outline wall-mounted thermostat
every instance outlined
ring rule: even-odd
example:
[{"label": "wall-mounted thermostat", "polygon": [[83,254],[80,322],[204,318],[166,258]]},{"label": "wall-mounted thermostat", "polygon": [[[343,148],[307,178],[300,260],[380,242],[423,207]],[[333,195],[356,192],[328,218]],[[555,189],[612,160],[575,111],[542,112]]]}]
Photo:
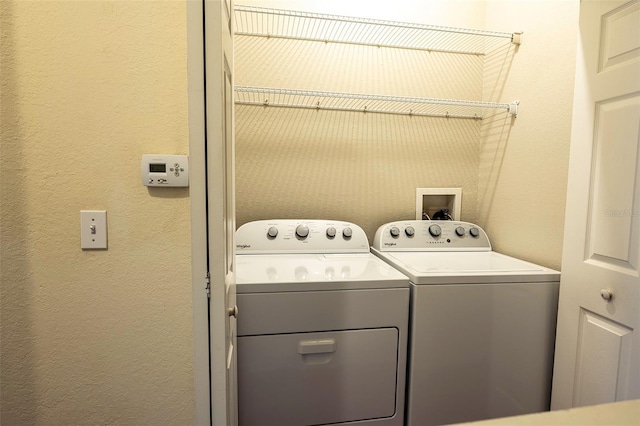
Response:
[{"label": "wall-mounted thermostat", "polygon": [[141,164],[141,175],[143,185],[154,187],[185,187],[189,186],[189,168],[187,155],[143,154]]}]

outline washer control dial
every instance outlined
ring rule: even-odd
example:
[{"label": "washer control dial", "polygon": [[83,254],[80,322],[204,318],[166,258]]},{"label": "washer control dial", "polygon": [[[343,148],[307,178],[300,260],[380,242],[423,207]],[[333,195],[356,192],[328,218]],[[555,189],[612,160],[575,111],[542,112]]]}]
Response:
[{"label": "washer control dial", "polygon": [[334,227],[329,227],[328,229],[327,227],[326,234],[327,238],[333,239],[336,235],[336,228]]},{"label": "washer control dial", "polygon": [[268,229],[267,233],[267,237],[271,239],[275,238],[278,234],[278,231],[277,227],[273,226],[272,226]]},{"label": "washer control dial", "polygon": [[296,227],[296,228],[295,232],[296,236],[302,239],[305,239],[309,234],[309,227],[305,224],[301,224]]},{"label": "washer control dial", "polygon": [[442,231],[440,226],[435,224],[431,225],[430,225],[428,229],[431,236],[436,237],[440,236]]},{"label": "washer control dial", "polygon": [[400,235],[400,231],[398,227],[394,226],[392,227],[391,227],[389,231],[390,231],[390,235],[395,238],[396,238]]},{"label": "washer control dial", "polygon": [[464,236],[465,235],[465,231],[464,227],[460,226],[458,226],[455,230],[456,235],[460,237]]},{"label": "washer control dial", "polygon": [[345,227],[347,228],[344,228],[342,233],[344,238],[347,239],[351,238],[353,234],[353,232],[351,228],[349,227]]},{"label": "washer control dial", "polygon": [[469,231],[470,235],[475,238],[479,237],[480,233],[478,228],[474,227],[473,227],[469,229]]},{"label": "washer control dial", "polygon": [[409,227],[405,228],[405,235],[408,237],[413,237],[415,234],[415,229],[411,226],[407,226]]}]

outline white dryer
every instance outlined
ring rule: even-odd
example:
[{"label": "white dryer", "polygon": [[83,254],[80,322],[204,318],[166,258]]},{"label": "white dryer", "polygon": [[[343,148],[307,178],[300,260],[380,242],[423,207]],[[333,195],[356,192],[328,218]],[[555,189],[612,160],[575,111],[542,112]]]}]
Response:
[{"label": "white dryer", "polygon": [[383,225],[376,232],[372,252],[411,278],[410,344],[407,397],[407,425],[419,426],[448,424],[531,413],[549,410],[558,295],[560,272],[494,252],[485,231],[471,223],[451,221],[418,221],[393,222]]},{"label": "white dryer", "polygon": [[363,230],[353,223],[319,220],[266,220],[243,224],[236,232],[237,257],[238,355],[238,390],[239,424],[243,426],[267,426],[349,424],[403,425],[408,329],[409,279],[370,253],[368,240]]}]

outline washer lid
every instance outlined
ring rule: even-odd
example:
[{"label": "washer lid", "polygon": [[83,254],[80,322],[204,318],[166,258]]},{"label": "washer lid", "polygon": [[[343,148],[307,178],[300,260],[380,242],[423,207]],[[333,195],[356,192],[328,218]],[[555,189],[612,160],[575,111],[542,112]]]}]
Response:
[{"label": "washer lid", "polygon": [[358,289],[394,288],[410,286],[408,278],[386,263],[369,253],[357,254],[291,254],[281,255],[242,255],[236,257],[236,289],[238,293],[339,290]]},{"label": "washer lid", "polygon": [[398,269],[410,278],[412,282],[416,284],[477,283],[538,282],[558,281],[560,277],[559,272],[528,262],[491,251],[487,252],[382,252],[372,249],[374,253]]}]

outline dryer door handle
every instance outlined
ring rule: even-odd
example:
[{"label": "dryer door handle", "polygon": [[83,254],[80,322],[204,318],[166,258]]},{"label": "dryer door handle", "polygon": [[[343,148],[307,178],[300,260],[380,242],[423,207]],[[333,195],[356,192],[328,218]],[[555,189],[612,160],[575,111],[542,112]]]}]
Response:
[{"label": "dryer door handle", "polygon": [[331,353],[336,351],[336,344],[334,339],[325,339],[321,340],[310,340],[300,341],[298,345],[298,353],[304,355],[308,354],[327,353]]}]

